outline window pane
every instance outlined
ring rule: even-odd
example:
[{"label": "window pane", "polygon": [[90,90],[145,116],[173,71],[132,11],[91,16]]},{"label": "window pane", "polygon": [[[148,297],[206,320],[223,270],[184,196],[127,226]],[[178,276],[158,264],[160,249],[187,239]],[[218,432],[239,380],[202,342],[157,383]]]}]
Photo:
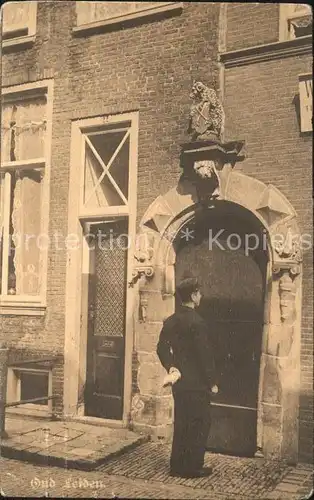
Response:
[{"label": "window pane", "polygon": [[99,184],[99,179],[103,172],[103,168],[88,147],[86,145],[85,172],[85,184],[84,203],[86,207],[93,208],[97,208],[109,206],[120,206],[124,204],[123,200],[119,195],[109,179],[106,175]]},{"label": "window pane", "polygon": [[104,20],[123,15],[127,14],[133,11],[133,2],[95,2],[77,1],[76,4],[77,21],[77,25],[87,24],[93,22]]},{"label": "window pane", "polygon": [[312,12],[311,6],[307,4],[292,4],[293,6],[294,12],[297,13],[311,14]]},{"label": "window pane", "polygon": [[147,9],[159,6],[165,4],[165,5],[169,2],[148,2],[144,1],[146,2],[134,2],[134,10],[140,10]]},{"label": "window pane", "polygon": [[111,19],[133,13],[143,11],[149,8],[157,7],[161,5],[166,5],[172,2],[113,2],[96,2],[76,1],[77,24],[78,26],[84,24]]},{"label": "window pane", "polygon": [[[20,372],[21,390],[21,395],[20,399],[25,400],[43,397],[48,397],[48,374],[39,373],[33,372]],[[48,403],[46,400],[41,402],[34,402],[34,404],[38,404],[47,405]]]},{"label": "window pane", "polygon": [[129,171],[129,137],[124,144],[119,152],[110,168],[110,172],[114,179],[126,198],[128,198],[128,193]]},{"label": "window pane", "polygon": [[102,19],[108,19],[119,16],[127,14],[134,11],[134,2],[95,2],[95,20]]},{"label": "window pane", "polygon": [[107,134],[106,132],[100,133],[96,135],[88,135],[88,139],[89,139],[99,155],[106,166],[108,164],[125,135],[126,131],[109,132],[109,129]]},{"label": "window pane", "polygon": [[21,30],[26,29],[26,34],[29,32],[27,31],[31,6],[31,2],[26,2],[9,2],[4,4],[3,9],[3,29],[4,33],[11,31],[17,31]]},{"label": "window pane", "polygon": [[128,219],[122,219],[104,225],[97,233],[98,239],[96,239],[95,252],[96,283],[95,296],[95,312],[94,335],[101,336],[123,336],[125,324],[125,297],[126,289],[125,284],[127,268],[128,240]]},{"label": "window pane", "polygon": [[46,96],[39,96],[22,102],[8,103],[3,103],[2,108],[1,161],[4,162],[41,158],[45,156],[44,145],[46,125]]},{"label": "window pane", "polygon": [[[128,192],[129,168],[129,138],[126,131],[109,131],[93,135],[87,135],[87,139],[85,153],[85,174],[84,197],[84,206],[91,208],[109,206],[120,206],[125,205],[125,201],[124,196],[127,200]],[[106,170],[109,164],[109,171]],[[99,181],[102,176],[101,183]]]},{"label": "window pane", "polygon": [[33,171],[22,171],[24,172],[12,174],[11,193],[10,236],[9,268],[8,269],[8,294],[12,294],[40,295],[40,257],[41,257],[39,236],[41,232],[41,176],[39,172]]}]

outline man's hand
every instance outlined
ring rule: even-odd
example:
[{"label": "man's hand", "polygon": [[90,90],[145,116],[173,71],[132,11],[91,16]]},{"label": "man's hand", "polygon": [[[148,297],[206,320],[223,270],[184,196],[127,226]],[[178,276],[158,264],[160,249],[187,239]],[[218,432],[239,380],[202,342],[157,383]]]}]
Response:
[{"label": "man's hand", "polygon": [[213,394],[217,394],[218,392],[218,387],[219,386],[216,385],[212,386],[211,391]]},{"label": "man's hand", "polygon": [[181,377],[181,373],[180,372],[177,368],[173,367],[171,367],[169,371],[169,374],[166,375],[163,382],[163,387],[166,387],[170,385],[174,385]]}]

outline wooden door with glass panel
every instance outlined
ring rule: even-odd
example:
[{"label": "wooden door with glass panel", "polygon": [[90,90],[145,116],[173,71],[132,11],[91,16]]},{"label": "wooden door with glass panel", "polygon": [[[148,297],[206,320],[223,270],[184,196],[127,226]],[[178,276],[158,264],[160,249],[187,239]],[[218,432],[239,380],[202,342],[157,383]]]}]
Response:
[{"label": "wooden door with glass panel", "polygon": [[130,150],[132,138],[131,122],[124,121],[81,130],[84,141],[84,175],[81,217],[90,228],[90,234],[85,236],[89,241],[90,259],[93,263],[90,267],[88,291],[88,307],[89,313],[87,351],[87,371],[84,402],[86,415],[110,419],[123,420],[124,364],[128,245],[130,190]]},{"label": "wooden door with glass panel", "polygon": [[124,365],[125,339],[126,293],[127,247],[120,236],[127,233],[128,220],[123,218],[92,226],[90,237],[94,235],[94,245],[90,245],[93,253],[93,271],[90,275],[89,284],[89,314],[87,356],[87,376],[85,396],[85,411],[86,415],[104,418],[121,420],[123,415]]}]

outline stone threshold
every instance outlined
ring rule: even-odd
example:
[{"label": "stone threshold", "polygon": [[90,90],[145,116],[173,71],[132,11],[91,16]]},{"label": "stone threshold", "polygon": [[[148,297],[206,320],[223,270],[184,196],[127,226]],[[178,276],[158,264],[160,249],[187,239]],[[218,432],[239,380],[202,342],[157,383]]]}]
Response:
[{"label": "stone threshold", "polygon": [[78,455],[70,449],[66,451],[55,451],[49,454],[49,449],[38,451],[30,451],[27,449],[21,449],[22,445],[18,443],[10,445],[6,445],[2,442],[0,446],[0,460],[1,457],[28,462],[39,465],[52,466],[69,469],[75,469],[85,471],[91,471],[104,464],[112,458],[115,458],[124,453],[148,441],[148,436],[134,436],[133,439],[122,440],[121,442],[110,445],[100,452],[96,452],[90,455],[85,457]]},{"label": "stone threshold", "polygon": [[7,416],[5,426],[7,436],[0,441],[0,457],[64,468],[91,471],[112,458],[132,449],[149,440],[148,435],[136,433],[126,428],[116,428],[93,425],[89,423],[45,420],[38,418],[24,418],[15,416],[14,418]]}]

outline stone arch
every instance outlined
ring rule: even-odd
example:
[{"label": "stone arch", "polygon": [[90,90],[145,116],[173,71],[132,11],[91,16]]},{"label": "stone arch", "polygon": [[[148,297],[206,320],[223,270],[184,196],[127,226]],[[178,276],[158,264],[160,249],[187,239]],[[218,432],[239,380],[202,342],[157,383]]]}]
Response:
[{"label": "stone arch", "polygon": [[[285,458],[293,462],[297,460],[300,351],[301,274],[302,268],[301,236],[295,210],[285,196],[275,187],[239,172],[231,171],[223,180],[219,200],[235,204],[252,213],[265,230],[268,244],[267,292],[265,302],[265,314],[259,388],[257,446],[258,451],[265,456]],[[175,280],[174,267],[176,256],[173,244],[175,237],[183,226],[194,217],[195,212],[201,205],[195,186],[186,180],[182,180],[165,194],[158,196],[145,213],[140,223],[139,237],[145,240],[137,272],[146,275],[139,288],[139,302],[145,313],[142,317],[142,322],[150,321],[153,315],[152,322],[161,321],[174,311],[174,287]],[[158,409],[155,409],[155,422],[149,422],[157,428],[162,426],[162,416],[158,420]],[[150,309],[150,296],[153,292],[155,296],[155,316]],[[156,388],[156,378],[153,383],[156,397],[162,397]],[[149,330],[149,324],[145,324],[145,331]],[[142,385],[138,383],[139,393]],[[157,380],[161,372],[156,368],[158,372]],[[158,295],[159,306],[156,301]]]}]

